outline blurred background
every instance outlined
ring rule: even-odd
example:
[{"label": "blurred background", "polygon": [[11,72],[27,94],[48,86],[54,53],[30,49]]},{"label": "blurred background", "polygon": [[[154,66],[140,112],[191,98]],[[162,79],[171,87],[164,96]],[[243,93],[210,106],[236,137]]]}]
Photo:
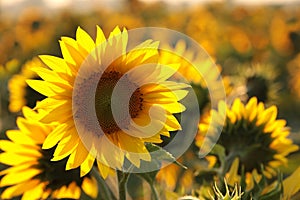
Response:
[{"label": "blurred background", "polygon": [[253,0],[249,1],[237,0],[215,0],[211,1],[203,0],[182,0],[178,1],[138,0],[67,0],[63,1],[55,0],[0,0],[0,68],[1,90],[1,117],[0,126],[2,134],[6,129],[14,127],[15,116],[19,114],[22,105],[34,106],[34,102],[42,97],[31,91],[21,79],[31,78],[35,76],[24,67],[25,63],[40,54],[48,54],[60,56],[59,44],[58,42],[61,36],[75,37],[75,29],[80,26],[90,34],[95,36],[95,25],[99,24],[107,35],[116,25],[129,29],[147,26],[153,26],[164,27],[182,32],[197,41],[221,67],[223,75],[228,75],[234,92],[247,93],[251,96],[259,96],[264,102],[279,105],[279,116],[288,120],[293,132],[299,132],[300,126],[300,2],[296,0],[272,0],[265,1]]},{"label": "blurred background", "polygon": [[[182,32],[195,40],[203,47],[222,69],[222,74],[228,78],[228,83],[230,88],[229,99],[235,97],[248,98],[254,96],[268,105],[276,104],[279,109],[279,117],[287,120],[292,132],[291,137],[296,143],[300,145],[300,2],[296,0],[252,0],[248,1],[240,0],[182,0],[178,1],[138,0],[63,0],[0,0],[0,7],[0,123],[1,137],[3,137],[6,130],[15,128],[15,118],[20,115],[22,105],[34,107],[36,101],[45,98],[33,91],[25,83],[25,79],[38,77],[28,69],[30,64],[37,61],[33,58],[38,55],[47,54],[61,56],[58,42],[61,36],[75,37],[75,31],[79,25],[94,37],[97,23],[103,30],[107,36],[116,25],[130,29],[149,26],[164,27]],[[298,153],[292,154],[290,165],[299,166],[300,157]]]}]

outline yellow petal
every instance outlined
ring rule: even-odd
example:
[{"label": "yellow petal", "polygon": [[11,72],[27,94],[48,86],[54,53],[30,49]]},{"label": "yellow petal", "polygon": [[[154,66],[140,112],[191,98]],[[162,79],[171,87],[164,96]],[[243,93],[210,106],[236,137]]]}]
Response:
[{"label": "yellow petal", "polygon": [[95,46],[95,44],[92,38],[82,29],[80,28],[82,27],[78,27],[76,33],[76,39],[79,45],[82,47],[89,53],[94,50]]},{"label": "yellow petal", "polygon": [[264,111],[260,116],[259,114],[259,118],[256,123],[258,125],[260,125],[268,122],[273,123],[274,119],[275,120],[277,116],[277,110],[276,106],[271,106],[271,107],[265,110]]},{"label": "yellow petal", "polygon": [[0,171],[0,176],[2,176],[9,173],[19,173],[17,172],[25,170],[37,164],[39,162],[37,161],[35,162],[29,163],[25,163],[21,165],[18,165],[10,167],[4,170]]},{"label": "yellow petal", "polygon": [[1,179],[0,183],[0,187],[2,187],[17,184],[26,181],[30,180],[33,177],[41,173],[41,170],[33,168],[30,168],[23,171],[19,171],[18,173],[11,173],[7,174]]},{"label": "yellow petal", "polygon": [[[47,115],[42,118],[41,121],[44,123],[60,122],[62,123],[70,120],[72,123],[72,117],[73,115],[72,110],[72,106],[71,106],[69,101],[67,101],[63,104],[58,106],[57,107],[50,110]],[[61,117],[56,117],[59,116]]]},{"label": "yellow petal", "polygon": [[57,161],[62,159],[66,157],[72,153],[77,147],[77,146],[80,141],[80,140],[75,127],[72,128],[72,129],[68,131],[68,133],[58,144],[56,148],[53,156],[55,157],[50,160],[54,161]]},{"label": "yellow petal", "polygon": [[245,112],[247,116],[244,117],[248,118],[251,121],[253,121],[256,116],[257,113],[256,109],[257,103],[257,99],[256,97],[252,97],[249,101],[245,107],[246,112],[245,110]]},{"label": "yellow petal", "polygon": [[0,149],[1,149],[6,152],[15,153],[15,154],[22,155],[26,156],[39,158],[42,155],[39,150],[41,149],[37,146],[32,146],[27,144],[26,146],[14,143],[10,141],[6,140],[0,140]]},{"label": "yellow petal", "polygon": [[28,119],[32,120],[39,121],[39,120],[43,114],[42,112],[37,112],[26,106],[25,105],[22,109],[22,112],[25,118]]},{"label": "yellow petal", "polygon": [[288,177],[287,178],[283,180],[283,186],[284,190],[283,194],[284,196],[284,200],[288,200],[289,199],[300,190],[300,167],[298,167],[293,173],[293,174]]},{"label": "yellow petal", "polygon": [[99,162],[97,159],[97,165],[100,173],[104,180],[105,179],[106,179],[109,174],[110,174],[110,169],[111,171],[110,167],[109,167],[106,165],[102,164],[102,162]]},{"label": "yellow petal", "polygon": [[75,182],[72,182],[68,187],[64,186],[59,189],[55,190],[52,195],[53,198],[58,199],[68,198],[73,199],[79,199],[81,194],[81,191],[79,187],[77,186]]},{"label": "yellow petal", "polygon": [[39,184],[39,180],[38,180],[34,179],[36,180],[32,180],[16,185],[12,186],[4,190],[2,194],[1,193],[1,198],[4,199],[12,199],[12,198],[20,195],[29,190],[30,190],[35,187]]},{"label": "yellow petal", "polygon": [[46,98],[42,100],[43,101],[37,102],[35,109],[37,110],[40,109],[52,109],[56,108],[61,105],[64,104],[70,104],[68,100],[60,99],[50,98]]},{"label": "yellow petal", "polygon": [[[157,105],[163,107],[164,109],[170,113],[180,113],[184,111],[186,110],[184,109],[186,109],[184,105],[178,102],[173,103],[163,104]],[[148,103],[146,103],[146,102],[142,104],[145,106],[146,108],[146,106],[150,107],[153,105]]]},{"label": "yellow petal", "polygon": [[[112,136],[119,136],[119,133],[116,133],[111,136],[104,137],[100,137],[98,141],[96,142],[97,146],[95,146],[95,147],[97,154],[97,160],[105,165],[106,165],[113,168],[121,169],[121,167],[124,161],[124,154],[119,146],[117,138],[116,142]],[[110,151],[107,151],[107,149],[110,149]]]},{"label": "yellow petal", "polygon": [[93,155],[90,153],[89,153],[84,162],[81,164],[80,169],[80,177],[83,177],[84,176],[91,171],[92,168],[95,161],[95,159],[94,155]]},{"label": "yellow petal", "polygon": [[72,153],[69,158],[66,164],[66,170],[68,170],[73,169],[78,167],[84,162],[88,155],[89,154],[88,151],[82,142],[80,141],[77,147]]},{"label": "yellow petal", "polygon": [[57,126],[47,137],[44,142],[42,147],[43,149],[47,149],[51,148],[57,144],[62,138],[65,133],[67,128],[68,128],[68,125],[64,124],[60,124],[62,125]]},{"label": "yellow petal", "polygon": [[70,89],[71,88],[69,84],[66,80],[63,79],[59,76],[53,71],[49,70],[45,68],[37,67],[35,67],[31,69],[33,71],[37,73],[39,77],[46,81],[52,82],[55,83],[59,83],[63,84]]},{"label": "yellow petal", "polygon": [[91,197],[95,199],[97,197],[98,193],[98,188],[96,179],[94,177],[88,178],[86,176],[83,180],[83,181],[81,186],[84,192]]},{"label": "yellow petal", "polygon": [[47,55],[40,55],[39,58],[51,69],[56,72],[63,73],[71,74],[70,70],[64,59],[58,57]]},{"label": "yellow petal", "polygon": [[[77,70],[79,68],[85,59],[84,54],[85,56],[86,54],[87,53],[79,52],[78,47],[76,42],[75,44],[75,41],[71,43],[72,42],[69,42],[74,40],[72,38],[62,37],[60,43],[61,49],[63,56],[68,63],[69,60],[70,64],[71,64],[75,66]],[[82,55],[83,53],[84,55]]]},{"label": "yellow petal", "polygon": [[44,96],[51,97],[59,94],[63,94],[66,95],[71,96],[71,91],[66,91],[66,88],[62,88],[57,85],[56,85],[53,83],[48,82],[39,80],[27,80],[26,82],[31,88],[40,93],[44,95]]},{"label": "yellow petal", "polygon": [[[21,130],[24,135],[24,133],[26,134],[30,137],[36,142],[34,143],[40,144],[44,141],[47,135],[47,134],[43,129],[42,125],[37,123],[38,122],[30,121],[21,117],[18,117],[17,120],[17,124],[20,130]],[[40,134],[35,134],[38,133]],[[21,135],[20,133],[19,135]]]},{"label": "yellow petal", "polygon": [[6,133],[7,137],[15,143],[20,144],[33,145],[33,146],[40,141],[36,141],[31,138],[27,135],[23,133],[18,130],[8,130]]},{"label": "yellow petal", "polygon": [[0,154],[0,159],[1,163],[8,165],[15,166],[13,165],[18,165],[29,162],[35,163],[37,158],[36,157],[21,155],[16,154],[8,152],[5,152]]},{"label": "yellow petal", "polygon": [[45,183],[41,183],[39,184],[30,190],[26,191],[23,195],[21,200],[25,200],[42,199],[47,199],[44,196]]},{"label": "yellow petal", "polygon": [[235,183],[239,182],[240,177],[238,175],[239,162],[239,158],[235,158],[228,173],[227,174],[227,181],[229,185],[235,185]]},{"label": "yellow petal", "polygon": [[150,161],[151,159],[151,157],[142,140],[138,138],[133,137],[127,134],[118,134],[119,138],[120,144],[122,148],[123,149],[127,151],[125,155],[136,167],[139,167],[140,165],[140,160]]},{"label": "yellow petal", "polygon": [[96,26],[97,32],[96,40],[96,44],[97,46],[101,44],[106,41],[106,39],[102,30],[99,26]]},{"label": "yellow petal", "polygon": [[170,137],[170,135],[168,131],[167,133],[154,134],[156,135],[153,136],[148,138],[144,138],[142,139],[146,142],[157,143],[161,143],[164,141],[162,140],[160,135],[164,135],[165,136]]},{"label": "yellow petal", "polygon": [[233,104],[231,108],[232,112],[234,112],[236,117],[237,117],[237,120],[240,120],[242,116],[242,113],[244,113],[244,107],[240,99],[236,99]]}]

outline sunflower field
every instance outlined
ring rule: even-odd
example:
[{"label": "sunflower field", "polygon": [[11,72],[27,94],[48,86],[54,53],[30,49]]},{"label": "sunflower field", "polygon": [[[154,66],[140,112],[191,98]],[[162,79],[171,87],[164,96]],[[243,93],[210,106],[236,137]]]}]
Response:
[{"label": "sunflower field", "polygon": [[173,3],[156,1],[124,0],[111,2],[79,1],[64,7],[48,7],[42,4],[21,6],[13,5],[0,9],[0,199],[36,200],[40,199],[163,200],[300,200],[300,12],[300,3],[280,4],[240,4],[233,1],[214,1],[203,3]]}]

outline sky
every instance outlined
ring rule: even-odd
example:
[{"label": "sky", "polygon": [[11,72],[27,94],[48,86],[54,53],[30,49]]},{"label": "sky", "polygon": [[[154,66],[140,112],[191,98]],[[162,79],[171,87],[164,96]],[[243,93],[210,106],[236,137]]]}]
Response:
[{"label": "sky", "polygon": [[[48,0],[43,0],[46,6],[56,8],[68,6],[68,5],[72,5],[79,2],[82,3],[88,3],[97,2],[99,5],[99,0]],[[231,3],[246,4],[263,4],[261,3],[268,4],[284,4],[296,2],[300,2],[300,0],[227,0],[233,2]],[[177,1],[171,0],[143,0],[141,1],[148,2],[154,2],[161,1],[169,3],[174,5],[199,3],[216,1],[214,2],[217,2],[226,1],[226,0],[175,0]],[[0,0],[0,3],[1,7],[12,6],[16,6],[20,5],[26,0]],[[109,5],[122,0],[101,0],[104,4]]]}]

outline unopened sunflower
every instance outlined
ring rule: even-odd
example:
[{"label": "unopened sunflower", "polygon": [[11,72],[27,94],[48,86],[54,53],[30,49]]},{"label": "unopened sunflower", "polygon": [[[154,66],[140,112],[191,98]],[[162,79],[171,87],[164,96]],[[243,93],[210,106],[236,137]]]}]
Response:
[{"label": "unopened sunflower", "polygon": [[[224,174],[228,172],[231,165],[238,160],[237,172],[240,176],[244,172],[250,189],[253,185],[253,181],[260,178],[260,173],[269,178],[273,177],[277,172],[276,170],[279,166],[287,164],[287,160],[286,156],[292,152],[298,150],[298,146],[293,144],[292,140],[287,138],[290,132],[288,127],[286,127],[286,121],[281,119],[277,119],[277,109],[275,105],[265,109],[263,102],[258,103],[257,98],[253,97],[249,101],[245,106],[239,98],[235,100],[231,107],[226,107],[226,119],[225,124],[217,141],[216,138],[210,138],[211,142],[216,141],[218,145],[223,147],[225,151],[225,156],[222,161],[217,159],[211,159],[214,155],[210,155],[207,157],[210,162],[214,161],[212,166],[221,168],[221,170]],[[200,130],[196,139],[196,145],[200,147],[203,145],[203,141],[205,137],[209,137],[215,134],[203,135],[208,129],[208,123],[211,119],[211,115],[208,115],[199,125]],[[223,114],[213,110],[210,114],[215,115],[215,119],[218,119],[218,116]],[[224,102],[220,102],[219,107],[223,107],[226,106]],[[216,129],[210,129],[213,131]]]},{"label": "unopened sunflower", "polygon": [[8,76],[15,72],[15,70],[16,72],[19,66],[19,61],[15,59],[13,59],[5,63],[5,65],[0,65],[0,80],[6,76]]},{"label": "unopened sunflower", "polygon": [[20,117],[17,120],[17,124],[20,130],[9,130],[6,134],[10,140],[0,140],[0,147],[3,152],[0,155],[0,162],[9,166],[9,167],[0,171],[0,187],[5,188],[1,195],[1,199],[11,199],[14,197],[22,196],[22,200],[43,199],[60,199],[64,198],[75,199],[79,199],[82,192],[83,191],[92,198],[96,198],[98,191],[96,179],[89,175],[80,178],[80,173],[78,168],[70,171],[65,171],[65,167],[66,159],[61,161],[52,162],[51,160],[53,149],[45,150],[41,148],[43,143],[48,135],[55,127],[55,125],[46,125],[39,122],[38,121],[42,114],[34,111],[27,107],[23,107],[23,113],[26,118]]},{"label": "unopened sunflower", "polygon": [[[62,37],[60,43],[63,58],[51,56],[39,56],[50,69],[36,68],[35,71],[44,81],[32,80],[26,81],[33,89],[48,97],[39,103],[36,108],[48,110],[47,115],[41,120],[46,123],[59,122],[59,126],[49,134],[43,145],[43,149],[48,149],[56,146],[53,160],[60,160],[69,156],[65,169],[70,170],[80,166],[82,177],[90,171],[96,158],[101,175],[105,178],[116,169],[121,170],[125,158],[138,168],[141,160],[150,161],[151,157],[145,146],[145,142],[154,143],[162,142],[160,135],[169,136],[169,131],[179,130],[181,126],[173,114],[182,112],[185,108],[179,101],[188,94],[187,85],[166,80],[175,73],[174,69],[165,69],[158,64],[158,42],[147,40],[128,50],[127,45],[129,36],[126,30],[121,31],[117,26],[106,40],[101,28],[97,27],[97,32],[95,41],[79,27],[76,33],[76,40],[66,37]],[[114,107],[124,110],[117,113],[118,120],[114,119],[113,111]],[[128,101],[123,101],[123,97],[127,95],[129,91],[133,91]],[[117,86],[122,89],[116,94],[116,98],[112,97]],[[114,99],[118,102],[112,106]],[[138,68],[143,65],[147,67]]]},{"label": "unopened sunflower", "polygon": [[224,179],[225,188],[226,192],[224,196],[222,192],[221,192],[216,183],[216,181],[213,187],[214,195],[210,194],[212,200],[241,200],[242,198],[243,192],[241,191],[241,187],[240,187],[236,184],[232,192],[229,189],[229,187],[226,181],[226,179]]}]

